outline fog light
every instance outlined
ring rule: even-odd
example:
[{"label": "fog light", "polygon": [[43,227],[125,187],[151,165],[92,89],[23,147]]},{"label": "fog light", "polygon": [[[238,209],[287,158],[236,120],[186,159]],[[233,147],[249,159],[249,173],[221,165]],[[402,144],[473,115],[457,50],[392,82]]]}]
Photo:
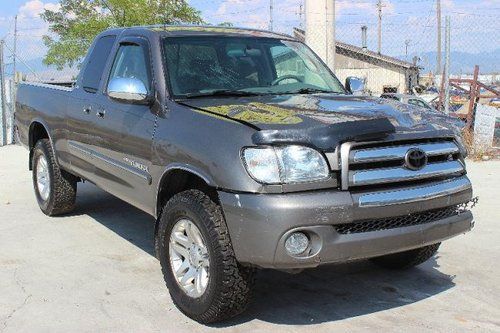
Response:
[{"label": "fog light", "polygon": [[285,248],[289,254],[294,255],[298,255],[303,253],[308,248],[309,244],[309,238],[304,233],[300,232],[293,232],[287,239],[285,243]]}]

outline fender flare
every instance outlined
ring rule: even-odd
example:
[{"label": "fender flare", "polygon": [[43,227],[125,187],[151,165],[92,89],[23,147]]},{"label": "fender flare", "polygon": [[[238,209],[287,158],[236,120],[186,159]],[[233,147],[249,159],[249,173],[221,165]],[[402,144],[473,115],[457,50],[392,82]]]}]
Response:
[{"label": "fender flare", "polygon": [[159,217],[158,204],[159,196],[162,184],[169,173],[178,170],[186,171],[202,179],[206,182],[208,186],[212,187],[217,188],[217,186],[213,180],[213,179],[208,173],[201,169],[192,165],[183,163],[170,163],[163,171],[156,187],[156,198],[155,217],[157,218]]},{"label": "fender flare", "polygon": [[32,142],[32,131],[35,124],[36,123],[40,124],[45,130],[49,139],[49,141],[54,151],[55,160],[58,165],[59,165],[57,155],[51,133],[47,124],[44,120],[38,117],[32,120],[28,128],[28,137],[29,159],[29,169],[32,170],[31,160],[32,160],[33,149],[36,142]]}]

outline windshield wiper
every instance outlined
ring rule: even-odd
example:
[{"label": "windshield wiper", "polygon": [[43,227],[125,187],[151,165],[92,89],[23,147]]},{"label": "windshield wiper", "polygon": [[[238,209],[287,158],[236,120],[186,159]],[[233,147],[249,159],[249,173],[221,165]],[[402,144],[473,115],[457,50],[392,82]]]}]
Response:
[{"label": "windshield wiper", "polygon": [[318,88],[302,88],[300,89],[288,92],[283,93],[286,94],[307,94],[322,93],[339,94],[336,92],[330,91]]},{"label": "windshield wiper", "polygon": [[184,95],[183,97],[188,99],[193,98],[207,97],[216,96],[224,96],[231,97],[235,96],[238,97],[253,96],[257,96],[264,95],[261,93],[251,92],[239,90],[221,89],[220,90],[216,90],[208,92],[198,93],[192,93]]}]

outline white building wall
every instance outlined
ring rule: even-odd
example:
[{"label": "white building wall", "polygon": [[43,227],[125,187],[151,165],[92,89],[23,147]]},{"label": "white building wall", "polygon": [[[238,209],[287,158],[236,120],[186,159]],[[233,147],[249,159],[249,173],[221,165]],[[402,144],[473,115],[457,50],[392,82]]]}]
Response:
[{"label": "white building wall", "polygon": [[384,67],[364,61],[345,56],[341,54],[337,54],[336,61],[337,59],[335,74],[343,84],[348,76],[352,76],[365,79],[366,83],[365,84],[366,90],[377,96],[383,93],[383,87],[396,87],[398,93],[406,93],[406,77],[403,69],[398,67]]}]

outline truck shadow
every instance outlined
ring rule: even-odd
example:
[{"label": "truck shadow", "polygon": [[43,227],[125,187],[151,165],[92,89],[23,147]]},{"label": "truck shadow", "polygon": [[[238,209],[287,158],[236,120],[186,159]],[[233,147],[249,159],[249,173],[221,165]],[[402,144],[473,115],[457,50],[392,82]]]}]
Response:
[{"label": "truck shadow", "polygon": [[231,325],[255,319],[277,324],[294,325],[309,325],[346,319],[405,306],[433,296],[454,287],[453,277],[438,271],[439,265],[434,258],[419,267],[404,271],[393,271],[381,269],[367,261],[362,261],[345,264],[324,266],[315,269],[307,270],[295,275],[269,270],[260,271],[257,279],[255,299],[249,309],[242,317],[234,319],[233,323],[225,323],[224,326]]},{"label": "truck shadow", "polygon": [[[362,261],[346,264],[325,266],[308,270],[296,275],[270,270],[263,270],[258,272],[254,299],[248,310],[241,316],[226,322],[211,326],[216,327],[233,327],[255,319],[271,323],[289,325],[309,325],[340,320],[402,307],[428,298],[454,287],[454,277],[440,272],[438,262],[434,258],[419,267],[404,271],[393,271],[381,269],[367,261]],[[77,203],[77,208],[73,215],[88,215],[104,226],[154,257],[153,235],[154,231],[154,221],[152,217],[89,184],[79,184]]]},{"label": "truck shadow", "polygon": [[87,215],[94,219],[99,223],[118,235],[149,254],[155,257],[154,245],[153,241],[154,237],[155,221],[153,217],[125,202],[109,194],[89,183],[79,183],[78,186],[76,208],[70,215]]}]

